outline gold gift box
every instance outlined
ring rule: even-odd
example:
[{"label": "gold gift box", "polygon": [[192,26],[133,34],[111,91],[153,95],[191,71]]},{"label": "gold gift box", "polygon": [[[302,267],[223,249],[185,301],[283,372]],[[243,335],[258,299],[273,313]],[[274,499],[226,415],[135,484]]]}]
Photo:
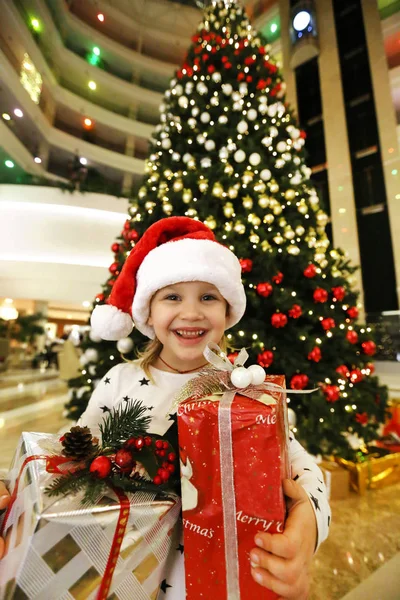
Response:
[{"label": "gold gift box", "polygon": [[372,456],[366,456],[364,462],[352,462],[336,456],[334,460],[350,472],[350,485],[353,490],[360,494],[364,494],[369,489],[379,489],[400,482],[400,453],[393,453],[382,457],[376,458]]}]

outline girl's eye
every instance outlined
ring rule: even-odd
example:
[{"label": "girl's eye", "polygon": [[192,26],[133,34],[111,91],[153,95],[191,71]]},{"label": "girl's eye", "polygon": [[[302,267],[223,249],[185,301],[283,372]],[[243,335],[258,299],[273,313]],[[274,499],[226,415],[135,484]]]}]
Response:
[{"label": "girl's eye", "polygon": [[170,300],[175,301],[179,299],[179,296],[176,294],[170,294],[165,297],[166,300]]},{"label": "girl's eye", "polygon": [[208,301],[216,300],[217,299],[214,295],[210,294],[206,294],[203,296],[203,300]]}]

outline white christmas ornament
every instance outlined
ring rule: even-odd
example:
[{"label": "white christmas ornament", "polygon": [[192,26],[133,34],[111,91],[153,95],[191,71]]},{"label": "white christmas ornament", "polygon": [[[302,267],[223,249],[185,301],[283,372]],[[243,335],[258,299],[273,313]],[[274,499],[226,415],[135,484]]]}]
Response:
[{"label": "white christmas ornament", "polygon": [[88,362],[97,362],[98,360],[98,351],[94,348],[89,348],[85,351],[84,355],[86,358]]},{"label": "white christmas ornament", "polygon": [[300,132],[297,128],[293,128],[290,132],[290,134],[291,138],[295,140],[299,138],[300,136]]},{"label": "white christmas ornament", "polygon": [[271,137],[277,137],[279,133],[278,129],[274,126],[270,128],[269,133]]},{"label": "white christmas ornament", "polygon": [[252,382],[252,374],[247,368],[243,367],[237,367],[232,371],[231,376],[231,381],[234,386],[238,388],[245,388],[249,386]]},{"label": "white christmas ornament", "polygon": [[236,144],[233,142],[229,142],[231,143],[228,143],[227,147],[229,151],[230,152],[234,152],[237,148]]},{"label": "white christmas ornament", "polygon": [[192,117],[188,119],[188,124],[191,128],[195,128],[195,127],[197,123],[196,119]]},{"label": "white christmas ornament", "polygon": [[271,117],[275,117],[278,111],[278,104],[276,103],[272,104],[268,107],[268,115]]},{"label": "white christmas ornament", "polygon": [[240,92],[242,96],[247,94],[248,92],[248,87],[246,83],[241,83],[239,86],[239,92]]},{"label": "white christmas ornament", "polygon": [[241,163],[246,159],[246,155],[244,151],[242,150],[237,150],[234,155],[234,158],[236,162]]},{"label": "white christmas ornament", "polygon": [[118,351],[122,354],[126,354],[130,352],[133,348],[134,344],[132,339],[128,337],[120,339],[117,343],[117,347]]},{"label": "white christmas ornament", "polygon": [[292,177],[291,182],[291,184],[295,185],[299,185],[301,183],[302,177],[300,173],[298,172]]},{"label": "white christmas ornament", "polygon": [[198,107],[194,107],[191,112],[192,116],[195,117],[200,113],[200,109]]},{"label": "white christmas ornament", "polygon": [[221,124],[226,124],[228,122],[228,118],[225,114],[219,116],[218,121]]},{"label": "white christmas ornament", "polygon": [[223,93],[228,96],[232,94],[233,89],[231,84],[228,83],[221,85]]},{"label": "white christmas ornament", "polygon": [[291,159],[292,158],[290,153],[286,152],[282,154],[282,158],[287,162],[289,162]]},{"label": "white christmas ornament", "polygon": [[269,147],[272,143],[272,137],[269,137],[267,136],[262,139],[262,144],[267,147]]},{"label": "white christmas ornament", "polygon": [[257,166],[259,165],[261,161],[261,157],[260,154],[256,153],[252,153],[249,158],[249,161],[252,166]]},{"label": "white christmas ornament", "polygon": [[268,103],[268,99],[267,96],[263,95],[259,97],[259,100],[258,98],[260,104],[266,104]]},{"label": "white christmas ornament", "polygon": [[177,161],[181,158],[181,155],[179,153],[175,152],[173,152],[172,156],[172,160]]},{"label": "white christmas ornament", "polygon": [[232,99],[235,103],[236,102],[240,101],[242,97],[240,93],[238,92],[234,92],[232,95]]},{"label": "white christmas ornament", "polygon": [[222,159],[227,159],[229,155],[228,149],[225,147],[224,147],[220,149],[219,153],[219,157]]},{"label": "white christmas ornament", "polygon": [[248,123],[245,121],[240,121],[237,126],[237,129],[240,134],[243,134],[247,132],[248,130]]},{"label": "white christmas ornament", "polygon": [[185,87],[185,91],[187,94],[191,94],[193,90],[194,86],[193,82],[188,82]]},{"label": "white christmas ornament", "polygon": [[232,106],[232,109],[235,111],[241,111],[242,107],[242,104],[239,100],[238,102],[234,102]]},{"label": "white christmas ornament", "polygon": [[268,169],[263,169],[260,174],[260,176],[263,181],[267,181],[271,179],[272,174],[270,170]]},{"label": "white christmas ornament", "polygon": [[205,149],[208,151],[213,151],[215,148],[215,142],[212,140],[210,139],[206,141],[205,145]]},{"label": "white christmas ornament", "polygon": [[159,106],[159,112],[162,113],[164,112],[166,107],[164,103],[161,103]]},{"label": "white christmas ornament", "polygon": [[209,122],[211,118],[209,113],[207,112],[205,112],[201,114],[200,117],[201,122],[206,124],[207,123]]},{"label": "white christmas ornament", "polygon": [[103,339],[95,333],[94,330],[91,330],[89,334],[89,339],[95,343],[98,343]]},{"label": "white christmas ornament", "polygon": [[192,155],[188,153],[186,153],[184,154],[182,159],[184,163],[188,163],[189,161],[193,159]]},{"label": "white christmas ornament", "polygon": [[170,149],[171,147],[171,142],[170,138],[164,138],[161,142],[161,146],[165,149]]},{"label": "white christmas ornament", "polygon": [[210,168],[211,166],[211,159],[208,157],[203,157],[205,158],[201,159],[200,163],[203,168]]},{"label": "white christmas ornament", "polygon": [[212,75],[212,80],[217,83],[219,83],[221,80],[221,74],[218,72],[214,72]]},{"label": "white christmas ornament", "polygon": [[188,107],[189,103],[189,101],[187,97],[185,96],[181,96],[178,101],[179,106],[185,109]]},{"label": "white christmas ornament", "polygon": [[205,138],[203,134],[199,134],[196,139],[199,144],[204,144],[205,140]]},{"label": "white christmas ornament", "polygon": [[301,159],[297,156],[296,155],[293,159],[293,161],[296,166],[300,165],[301,161]]},{"label": "white christmas ornament", "polygon": [[296,426],[297,419],[296,414],[293,409],[289,408],[288,409],[288,420],[289,428],[292,429]]},{"label": "white christmas ornament", "polygon": [[219,101],[218,97],[214,96],[213,96],[210,101],[210,104],[214,106],[218,106],[219,105]]},{"label": "white christmas ornament", "polygon": [[265,104],[260,104],[259,109],[258,109],[261,114],[261,115],[265,115],[267,113],[268,109],[267,105]]},{"label": "white christmas ornament", "polygon": [[285,167],[283,166],[287,163],[284,162],[286,161],[281,158],[279,158],[275,163],[275,167],[279,169]]},{"label": "white christmas ornament", "polygon": [[257,119],[258,114],[256,110],[254,109],[250,109],[247,113],[247,118],[251,121],[253,121]]},{"label": "white christmas ornament", "polygon": [[286,151],[287,149],[287,145],[285,141],[281,141],[277,143],[276,148],[278,152],[282,153]]},{"label": "white christmas ornament", "polygon": [[85,355],[86,354],[82,354],[79,358],[79,362],[82,367],[86,366],[86,365],[89,361]]},{"label": "white christmas ornament", "polygon": [[183,88],[181,84],[177,84],[174,89],[176,94],[177,95],[181,95],[183,92]]},{"label": "white christmas ornament", "polygon": [[199,82],[196,87],[197,92],[201,95],[203,95],[207,93],[208,89],[206,85],[202,82]]},{"label": "white christmas ornament", "polygon": [[252,379],[252,384],[255,385],[260,385],[264,382],[265,378],[265,372],[263,368],[259,365],[252,365],[246,370],[251,373]]}]

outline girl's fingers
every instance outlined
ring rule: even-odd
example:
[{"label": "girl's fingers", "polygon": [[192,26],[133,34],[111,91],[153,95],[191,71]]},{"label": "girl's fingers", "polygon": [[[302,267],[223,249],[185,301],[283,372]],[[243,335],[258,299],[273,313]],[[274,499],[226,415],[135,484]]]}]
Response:
[{"label": "girl's fingers", "polygon": [[250,555],[252,568],[260,568],[268,571],[271,575],[279,580],[288,584],[294,584],[298,577],[299,573],[297,573],[294,563],[283,558],[278,557],[264,551],[258,550],[253,550]]},{"label": "girl's fingers", "polygon": [[284,533],[272,534],[259,532],[255,538],[255,542],[258,547],[278,557],[289,559],[293,559],[295,557],[297,549],[296,545]]}]

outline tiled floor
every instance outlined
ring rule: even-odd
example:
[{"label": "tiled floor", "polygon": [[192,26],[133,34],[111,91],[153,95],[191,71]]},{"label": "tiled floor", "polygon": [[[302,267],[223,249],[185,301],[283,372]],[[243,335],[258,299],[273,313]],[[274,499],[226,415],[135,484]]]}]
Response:
[{"label": "tiled floor", "polygon": [[[366,600],[365,589],[380,589],[378,596],[368,596],[368,600],[395,600],[396,596],[390,595],[389,588],[396,576],[392,571],[399,568],[400,536],[400,483],[388,488],[371,492],[362,497],[352,493],[348,499],[332,503],[333,516],[330,537],[321,547],[314,561],[312,571],[312,588],[309,600],[341,600],[346,594],[351,593],[348,600]],[[2,450],[0,457],[0,468],[3,472],[9,465],[21,431],[34,431],[55,432],[69,423],[62,415],[63,405],[67,399],[67,386],[58,379],[56,372],[23,371],[4,374],[0,372],[0,446]],[[382,572],[377,570],[387,564],[389,574]],[[368,578],[373,572],[374,587]],[[358,587],[364,581],[364,588]]]}]

